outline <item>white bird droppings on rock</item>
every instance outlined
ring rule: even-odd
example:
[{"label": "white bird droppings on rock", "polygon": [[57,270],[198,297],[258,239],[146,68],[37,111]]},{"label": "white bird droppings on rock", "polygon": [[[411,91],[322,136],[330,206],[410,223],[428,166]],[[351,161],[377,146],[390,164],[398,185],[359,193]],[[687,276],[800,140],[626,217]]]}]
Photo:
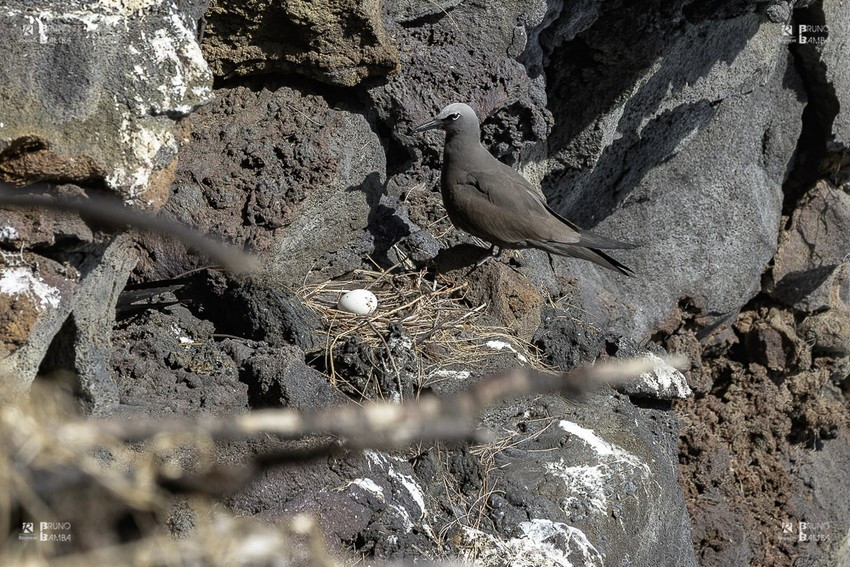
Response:
[{"label": "white bird droppings on rock", "polygon": [[590,542],[581,530],[566,524],[544,519],[534,519],[518,524],[524,535],[505,540],[471,527],[463,527],[461,531],[464,547],[463,559],[465,563],[479,567],[493,567],[507,565],[514,567],[576,567],[580,566],[599,567],[603,565],[602,555]]},{"label": "white bird droppings on rock", "polygon": [[10,226],[2,226],[0,229],[0,240],[15,240],[19,238],[19,233],[14,227]]},{"label": "white bird droppings on rock", "polygon": [[515,354],[517,359],[524,364],[528,364],[528,359],[524,355],[519,352],[509,343],[504,341],[494,340],[490,340],[484,344],[489,348],[495,350],[507,350]]}]

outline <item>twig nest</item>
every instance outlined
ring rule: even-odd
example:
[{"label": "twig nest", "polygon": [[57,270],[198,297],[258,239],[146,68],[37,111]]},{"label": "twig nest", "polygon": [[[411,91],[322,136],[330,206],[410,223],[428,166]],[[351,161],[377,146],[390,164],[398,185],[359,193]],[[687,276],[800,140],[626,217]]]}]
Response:
[{"label": "twig nest", "polygon": [[370,315],[374,313],[378,306],[378,299],[371,291],[363,289],[356,289],[345,293],[340,298],[336,307],[340,310],[359,315]]}]

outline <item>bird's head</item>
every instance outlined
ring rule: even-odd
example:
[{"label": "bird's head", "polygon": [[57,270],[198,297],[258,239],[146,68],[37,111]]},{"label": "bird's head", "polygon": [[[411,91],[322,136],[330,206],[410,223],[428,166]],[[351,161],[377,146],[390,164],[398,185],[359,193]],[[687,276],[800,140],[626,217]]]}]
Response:
[{"label": "bird's head", "polygon": [[469,105],[462,103],[452,103],[442,109],[440,113],[432,120],[414,128],[410,133],[415,133],[422,132],[433,129],[442,129],[449,135],[461,132],[473,132],[477,133],[479,129],[479,121],[475,112]]}]

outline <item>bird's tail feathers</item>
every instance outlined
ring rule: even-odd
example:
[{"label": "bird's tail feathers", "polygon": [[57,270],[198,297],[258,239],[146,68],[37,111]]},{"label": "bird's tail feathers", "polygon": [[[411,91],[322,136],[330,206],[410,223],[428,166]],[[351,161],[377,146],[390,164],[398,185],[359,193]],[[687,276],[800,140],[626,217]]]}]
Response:
[{"label": "bird's tail feathers", "polygon": [[634,277],[635,273],[631,269],[600,250],[591,248],[586,248],[580,245],[575,245],[551,242],[540,243],[539,247],[551,253],[555,254],[583,259],[630,277]]},{"label": "bird's tail feathers", "polygon": [[602,249],[633,249],[638,247],[638,245],[624,242],[613,239],[587,231],[581,231],[578,244],[587,248]]}]

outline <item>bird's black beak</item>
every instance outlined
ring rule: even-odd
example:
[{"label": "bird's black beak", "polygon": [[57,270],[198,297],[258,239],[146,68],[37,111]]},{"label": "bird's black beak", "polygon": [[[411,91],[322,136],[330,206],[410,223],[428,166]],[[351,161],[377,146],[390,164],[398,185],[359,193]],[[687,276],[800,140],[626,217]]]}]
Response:
[{"label": "bird's black beak", "polygon": [[429,130],[441,127],[442,125],[442,120],[436,118],[432,120],[415,127],[410,131],[410,134],[423,132]]}]

